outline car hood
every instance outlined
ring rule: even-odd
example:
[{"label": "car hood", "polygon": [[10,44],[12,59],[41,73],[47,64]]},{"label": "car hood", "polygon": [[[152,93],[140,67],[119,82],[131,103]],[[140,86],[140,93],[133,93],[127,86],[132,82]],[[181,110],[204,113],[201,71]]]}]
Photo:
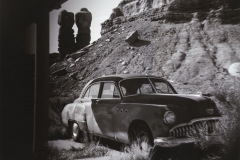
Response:
[{"label": "car hood", "polygon": [[142,103],[147,104],[166,105],[167,109],[174,112],[177,118],[177,122],[181,123],[182,122],[187,122],[193,119],[198,118],[206,117],[221,116],[214,102],[208,97],[200,95],[184,94],[140,94],[132,96],[126,97],[123,100],[124,103]]}]

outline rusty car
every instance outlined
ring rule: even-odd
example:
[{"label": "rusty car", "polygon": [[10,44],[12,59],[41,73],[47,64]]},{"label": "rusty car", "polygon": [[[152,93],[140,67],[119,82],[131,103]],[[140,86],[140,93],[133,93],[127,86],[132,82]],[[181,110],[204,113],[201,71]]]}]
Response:
[{"label": "rusty car", "polygon": [[190,132],[204,126],[208,136],[214,136],[214,132],[217,122],[220,120],[221,116],[213,100],[207,96],[196,94],[178,94],[171,84],[165,79],[160,77],[151,75],[125,74],[118,74],[100,77],[92,80],[87,83],[83,89],[78,99],[65,107],[62,113],[62,120],[69,128],[73,138],[76,142],[82,136],[82,132],[86,131],[91,134],[116,141],[126,143],[130,143],[138,139],[146,141],[149,145],[153,145],[163,147],[174,147],[186,144],[193,143]]}]

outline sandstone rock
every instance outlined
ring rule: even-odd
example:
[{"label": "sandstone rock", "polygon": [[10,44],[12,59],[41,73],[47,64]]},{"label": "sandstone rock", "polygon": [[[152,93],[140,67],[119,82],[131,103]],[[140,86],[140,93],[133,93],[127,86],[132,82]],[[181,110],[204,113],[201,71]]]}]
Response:
[{"label": "sandstone rock", "polygon": [[77,48],[78,50],[90,44],[91,37],[90,33],[91,35],[90,25],[91,27],[92,16],[91,12],[89,12],[87,8],[83,8],[75,15],[76,23],[76,24],[78,28],[78,33],[76,38],[77,44]]},{"label": "sandstone rock", "polygon": [[58,19],[58,23],[60,26],[59,30],[58,43],[59,48],[58,49],[62,59],[68,54],[69,54],[73,53],[76,49],[74,36],[74,32],[72,28],[74,23],[74,14],[65,10],[64,10],[60,12]]},{"label": "sandstone rock", "polygon": [[113,19],[117,17],[123,16],[123,14],[120,8],[114,8],[112,12],[112,14],[111,14],[109,19]]},{"label": "sandstone rock", "polygon": [[138,31],[132,31],[134,32],[130,32],[127,36],[125,40],[127,43],[131,45],[133,43],[137,40],[138,36]]}]

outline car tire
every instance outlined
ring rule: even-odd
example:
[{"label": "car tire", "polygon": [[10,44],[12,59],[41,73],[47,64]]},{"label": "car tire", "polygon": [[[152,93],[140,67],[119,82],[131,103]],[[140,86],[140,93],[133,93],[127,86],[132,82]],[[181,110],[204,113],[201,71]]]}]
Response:
[{"label": "car tire", "polygon": [[146,124],[142,123],[138,123],[140,124],[135,125],[131,128],[130,135],[130,140],[132,143],[136,143],[142,146],[142,145],[145,141],[149,146],[153,146],[153,140],[150,129],[149,128]]},{"label": "car tire", "polygon": [[71,129],[71,133],[72,139],[76,142],[81,142],[85,143],[89,141],[89,133],[88,135],[87,131],[82,131],[79,127],[79,126],[76,122],[72,122]]},{"label": "car tire", "polygon": [[75,142],[79,141],[80,135],[80,131],[81,133],[79,126],[76,122],[73,122],[72,124],[71,135],[72,133],[72,138]]}]

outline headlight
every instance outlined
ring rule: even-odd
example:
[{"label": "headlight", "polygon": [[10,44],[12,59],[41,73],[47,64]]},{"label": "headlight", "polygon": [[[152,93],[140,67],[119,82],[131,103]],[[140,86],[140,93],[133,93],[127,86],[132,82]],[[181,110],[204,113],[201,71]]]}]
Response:
[{"label": "headlight", "polygon": [[167,111],[166,113],[165,111],[164,118],[163,119],[166,124],[171,124],[175,122],[176,118],[175,114],[171,111]]}]

